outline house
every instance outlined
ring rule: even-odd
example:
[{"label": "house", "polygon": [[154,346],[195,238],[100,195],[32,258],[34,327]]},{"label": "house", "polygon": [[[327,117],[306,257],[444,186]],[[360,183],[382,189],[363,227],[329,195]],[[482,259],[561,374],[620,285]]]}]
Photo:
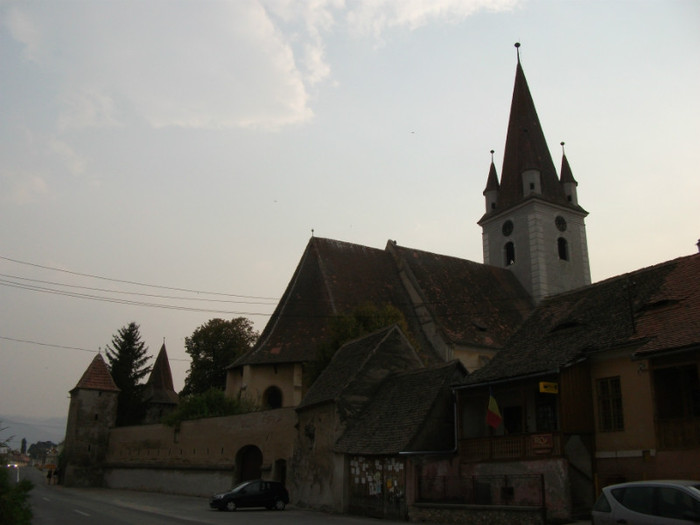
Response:
[{"label": "house", "polygon": [[375,514],[381,516],[404,518],[407,510],[407,489],[413,481],[405,478],[412,471],[404,456],[430,450],[454,455],[455,446],[452,396],[448,386],[466,375],[465,369],[458,361],[426,367],[399,327],[393,325],[342,345],[297,408],[298,428],[293,465],[295,497],[319,508]]},{"label": "house", "polygon": [[[569,517],[589,510],[600,487],[620,481],[659,478],[700,478],[700,253],[649,267],[543,300],[499,354],[489,364],[454,387],[459,402],[459,452],[462,477],[507,472],[514,476],[525,473],[543,474],[548,490],[547,499],[551,517]],[[486,425],[489,396],[495,397],[503,420],[495,429]]]}]

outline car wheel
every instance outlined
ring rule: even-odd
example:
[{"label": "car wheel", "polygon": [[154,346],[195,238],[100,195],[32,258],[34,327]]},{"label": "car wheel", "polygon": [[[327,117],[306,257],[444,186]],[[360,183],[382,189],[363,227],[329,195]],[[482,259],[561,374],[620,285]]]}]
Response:
[{"label": "car wheel", "polygon": [[237,507],[235,501],[231,500],[226,503],[226,509],[229,511],[235,511]]},{"label": "car wheel", "polygon": [[279,499],[278,498],[275,502],[274,507],[275,510],[281,511],[285,509],[285,503],[283,500]]}]

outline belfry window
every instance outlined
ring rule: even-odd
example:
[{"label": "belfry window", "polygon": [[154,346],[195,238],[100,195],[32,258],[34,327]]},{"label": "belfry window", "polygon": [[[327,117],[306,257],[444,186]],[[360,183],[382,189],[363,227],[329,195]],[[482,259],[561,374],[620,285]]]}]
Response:
[{"label": "belfry window", "polygon": [[515,250],[513,242],[508,242],[505,246],[505,266],[509,266],[515,264]]},{"label": "belfry window", "polygon": [[566,239],[562,237],[558,237],[558,251],[559,259],[567,261],[569,260],[569,256],[568,243]]}]

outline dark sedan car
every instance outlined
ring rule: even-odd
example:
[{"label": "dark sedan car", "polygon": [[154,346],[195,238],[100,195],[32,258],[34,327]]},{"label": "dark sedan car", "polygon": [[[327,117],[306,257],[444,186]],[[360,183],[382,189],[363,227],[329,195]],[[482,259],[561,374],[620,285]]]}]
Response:
[{"label": "dark sedan car", "polygon": [[288,492],[282,483],[273,481],[257,480],[246,481],[234,487],[228,492],[214,495],[210,501],[210,507],[216,509],[233,511],[238,508],[249,507],[264,507],[270,509],[283,510],[289,502]]}]

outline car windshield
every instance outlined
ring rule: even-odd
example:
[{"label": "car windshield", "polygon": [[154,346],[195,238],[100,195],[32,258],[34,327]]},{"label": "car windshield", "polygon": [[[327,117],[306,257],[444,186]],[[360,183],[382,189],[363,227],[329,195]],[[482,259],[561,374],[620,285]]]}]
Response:
[{"label": "car windshield", "polygon": [[231,492],[239,492],[246,487],[252,483],[251,481],[246,481],[234,486],[231,490]]}]

